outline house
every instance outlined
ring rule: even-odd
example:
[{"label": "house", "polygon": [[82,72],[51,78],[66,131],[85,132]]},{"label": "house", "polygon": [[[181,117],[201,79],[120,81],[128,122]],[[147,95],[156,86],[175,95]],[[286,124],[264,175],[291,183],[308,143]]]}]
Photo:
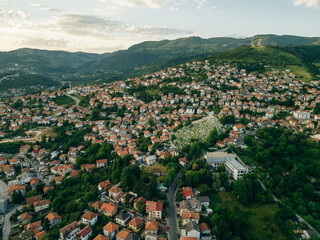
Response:
[{"label": "house", "polygon": [[74,222],[68,225],[63,228],[60,229],[60,239],[73,240],[74,240],[78,237],[77,236],[76,234],[80,231],[80,229],[79,225],[77,221],[74,221]]},{"label": "house", "polygon": [[10,177],[15,176],[15,170],[13,166],[11,165],[5,165],[3,168],[4,173],[5,171],[6,177]]},{"label": "house", "polygon": [[104,211],[101,209],[101,208],[104,203],[100,201],[95,201],[97,202],[94,202],[91,206],[100,213]]},{"label": "house", "polygon": [[33,205],[35,209],[35,211],[36,213],[49,208],[49,206],[51,202],[51,200],[49,199],[45,199],[47,200],[41,200],[33,203]]},{"label": "house", "polygon": [[111,240],[109,238],[104,236],[100,234],[95,238],[92,240]]},{"label": "house", "polygon": [[33,190],[35,190],[37,184],[39,184],[40,180],[37,178],[31,178],[30,181],[30,185]]},{"label": "house", "polygon": [[26,194],[26,187],[18,184],[14,184],[13,187],[12,185],[8,191],[9,193],[13,194],[14,191],[20,191],[24,197]]},{"label": "house", "polygon": [[154,222],[148,221],[146,222],[145,231],[145,239],[148,240],[152,240],[157,239],[157,236],[159,227],[159,223],[158,222]]},{"label": "house", "polygon": [[20,217],[21,223],[24,225],[28,224],[31,220],[33,218],[32,215],[26,212],[26,213],[21,214]]},{"label": "house", "polygon": [[104,226],[103,229],[104,235],[110,237],[112,239],[113,239],[118,231],[119,227],[120,226],[112,222],[110,222]]},{"label": "house", "polygon": [[115,219],[117,224],[124,226],[126,226],[128,223],[131,217],[130,215],[122,211],[123,212],[121,212],[117,215]]},{"label": "house", "polygon": [[42,231],[38,233],[35,235],[36,240],[40,240],[46,233],[45,231]]},{"label": "house", "polygon": [[101,191],[105,191],[106,189],[111,187],[112,185],[109,180],[105,180],[105,181],[99,183],[98,186],[98,190]]},{"label": "house", "polygon": [[182,215],[181,220],[182,218],[182,225],[184,226],[191,221],[192,221],[198,224],[200,219],[200,215],[199,213],[191,212],[183,212]]},{"label": "house", "polygon": [[102,210],[104,215],[109,216],[115,216],[116,212],[117,214],[118,209],[119,208],[112,203],[103,203],[102,207],[101,205],[101,210]]},{"label": "house", "polygon": [[25,231],[38,229],[42,226],[42,222],[40,219],[39,221],[27,224],[28,225],[25,225],[24,229]]},{"label": "house", "polygon": [[120,194],[122,193],[122,189],[114,186],[115,187],[110,188],[108,192],[109,192],[109,196],[113,198],[117,198],[119,195]]},{"label": "house", "polygon": [[179,158],[179,164],[184,167],[187,167],[189,163],[189,162],[186,157],[182,157],[184,158]]},{"label": "house", "polygon": [[153,165],[156,163],[156,157],[153,155],[146,157],[145,161],[148,166]]},{"label": "house", "polygon": [[152,201],[147,201],[146,204],[146,211],[148,215],[148,219],[151,220],[156,220],[156,219],[160,220],[162,219],[163,203],[159,201],[156,202]]},{"label": "house", "polygon": [[107,159],[103,159],[101,160],[97,160],[96,163],[96,167],[99,168],[103,168],[107,166]]},{"label": "house", "polygon": [[79,231],[76,235],[78,240],[88,240],[91,236],[93,233],[93,231],[91,227],[90,226],[86,226],[86,227]]},{"label": "house", "polygon": [[135,218],[132,219],[129,223],[129,228],[133,230],[134,232],[138,232],[141,228],[143,224],[143,221],[142,220],[135,217]]},{"label": "house", "polygon": [[194,197],[194,193],[191,187],[183,187],[183,198],[188,199],[190,199]]},{"label": "house", "polygon": [[194,237],[198,239],[198,240],[200,239],[201,229],[200,231],[200,226],[196,223],[192,221],[190,221],[190,222],[186,224],[185,229],[185,234],[181,234],[184,236],[189,237]]},{"label": "house", "polygon": [[210,240],[212,239],[211,230],[207,223],[201,223],[200,225],[201,235],[201,239],[204,240]]},{"label": "house", "polygon": [[88,225],[94,226],[96,223],[98,219],[98,214],[90,211],[85,212],[82,216],[81,219],[81,220],[83,224]]},{"label": "house", "polygon": [[202,206],[200,201],[194,198],[191,199],[187,200],[184,200],[179,203],[179,213],[181,217],[183,213],[184,212],[199,212],[200,214]]},{"label": "house", "polygon": [[133,235],[131,231],[125,228],[121,230],[116,236],[116,240],[133,240]]},{"label": "house", "polygon": [[202,206],[208,207],[210,203],[210,200],[208,196],[200,196],[195,198],[199,201],[200,201]]},{"label": "house", "polygon": [[27,207],[31,206],[35,203],[33,202],[37,202],[41,200],[41,195],[36,195],[36,196],[28,198],[26,200]]},{"label": "house", "polygon": [[57,225],[57,224],[61,222],[62,218],[59,214],[55,212],[52,212],[48,214],[45,218],[47,218],[51,227],[53,227]]}]

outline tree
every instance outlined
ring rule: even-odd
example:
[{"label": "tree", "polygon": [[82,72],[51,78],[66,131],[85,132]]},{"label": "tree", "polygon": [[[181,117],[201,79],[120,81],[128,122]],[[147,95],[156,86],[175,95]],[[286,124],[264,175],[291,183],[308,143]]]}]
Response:
[{"label": "tree", "polygon": [[212,187],[215,191],[219,191],[219,190],[221,186],[220,174],[216,172],[212,174]]},{"label": "tree", "polygon": [[127,167],[126,167],[122,170],[121,179],[121,185],[125,192],[126,191],[132,190],[134,180],[134,176],[132,170],[133,169],[129,166]]},{"label": "tree", "polygon": [[141,202],[140,200],[136,202],[136,208],[139,213],[142,214],[143,210],[144,210],[144,206],[142,202],[142,200]]},{"label": "tree", "polygon": [[12,197],[12,201],[14,204],[18,204],[23,202],[24,198],[22,193],[20,192],[22,191],[14,191]]}]

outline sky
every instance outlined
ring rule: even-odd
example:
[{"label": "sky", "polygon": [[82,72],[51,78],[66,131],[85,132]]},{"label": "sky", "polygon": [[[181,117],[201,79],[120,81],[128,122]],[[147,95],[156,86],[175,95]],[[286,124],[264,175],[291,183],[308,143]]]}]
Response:
[{"label": "sky", "polygon": [[145,41],[154,41],[166,39],[174,39],[192,36],[199,36],[203,38],[218,37],[248,37],[260,34],[294,35],[305,36],[320,36],[320,0],[0,0],[0,51],[8,51],[24,47],[41,49],[92,52],[98,53],[111,52],[122,49],[126,49],[135,44]]}]

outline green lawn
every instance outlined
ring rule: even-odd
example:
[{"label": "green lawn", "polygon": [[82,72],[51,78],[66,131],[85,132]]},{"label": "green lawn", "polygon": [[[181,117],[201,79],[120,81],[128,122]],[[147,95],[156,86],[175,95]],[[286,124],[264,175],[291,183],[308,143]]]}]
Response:
[{"label": "green lawn", "polygon": [[75,100],[74,100],[71,98],[67,96],[60,96],[56,97],[53,101],[58,105],[63,106],[70,107],[76,104]]},{"label": "green lawn", "polygon": [[222,204],[224,206],[230,211],[240,211],[243,213],[248,214],[248,222],[250,227],[249,230],[250,234],[254,239],[265,240],[274,239],[281,240],[287,239],[282,233],[278,226],[276,225],[275,220],[275,215],[278,209],[278,204],[270,204],[258,205],[249,207],[245,207],[240,204],[237,199],[232,193],[228,192],[220,192],[219,197]]}]

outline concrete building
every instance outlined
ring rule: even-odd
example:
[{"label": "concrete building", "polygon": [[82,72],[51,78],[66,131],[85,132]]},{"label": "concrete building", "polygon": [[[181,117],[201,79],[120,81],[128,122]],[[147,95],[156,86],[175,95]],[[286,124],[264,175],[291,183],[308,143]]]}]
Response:
[{"label": "concrete building", "polygon": [[235,180],[236,180],[242,177],[244,173],[245,174],[250,172],[250,171],[248,167],[242,164],[235,159],[227,159],[225,163],[225,166],[226,170],[230,177],[231,177]]},{"label": "concrete building", "polygon": [[228,159],[231,160],[235,160],[236,158],[237,157],[233,154],[229,154],[224,152],[208,152],[207,154],[206,152],[205,159],[207,160],[208,164],[215,168],[216,168],[220,165],[225,163]]}]

